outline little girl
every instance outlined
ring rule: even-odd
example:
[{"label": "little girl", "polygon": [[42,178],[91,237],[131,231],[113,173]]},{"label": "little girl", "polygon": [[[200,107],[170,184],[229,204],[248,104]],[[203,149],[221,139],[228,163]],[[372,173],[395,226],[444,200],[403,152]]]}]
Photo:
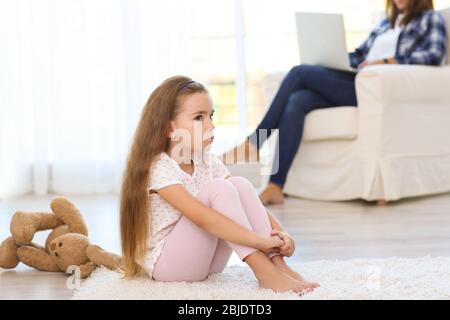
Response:
[{"label": "little girl", "polygon": [[261,288],[267,288],[277,291],[308,292],[319,285],[305,280],[285,263],[283,256],[291,256],[295,249],[294,241],[283,229],[275,217],[265,209],[249,181],[241,177],[231,177],[229,172],[220,160],[209,152],[213,138],[213,106],[209,95],[204,85],[182,76],[166,79],[150,96],[143,111],[129,156],[121,193],[120,216],[122,249],[126,277],[130,278],[145,270],[150,278],[159,281],[202,281],[212,273],[218,273],[223,271],[233,250],[252,269]]}]

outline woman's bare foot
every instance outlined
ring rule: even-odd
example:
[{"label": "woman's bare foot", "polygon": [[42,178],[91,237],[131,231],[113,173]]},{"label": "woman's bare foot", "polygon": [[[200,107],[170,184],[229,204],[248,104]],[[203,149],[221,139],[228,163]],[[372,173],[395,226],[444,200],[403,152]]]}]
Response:
[{"label": "woman's bare foot", "polygon": [[277,268],[278,268],[283,272],[292,278],[312,286],[314,288],[321,286],[318,283],[306,281],[300,274],[288,266],[284,259],[281,255],[276,255],[278,256],[274,256],[271,260]]},{"label": "woman's bare foot", "polygon": [[219,157],[223,163],[228,165],[232,164],[243,163],[254,163],[259,161],[259,154],[258,150],[255,145],[251,143],[249,139],[246,139],[243,143],[237,146],[225,153],[219,156]]},{"label": "woman's bare foot", "polygon": [[277,204],[283,204],[284,202],[284,196],[282,188],[278,185],[273,183],[269,183],[266,187],[260,194],[259,196],[261,201],[264,205]]}]

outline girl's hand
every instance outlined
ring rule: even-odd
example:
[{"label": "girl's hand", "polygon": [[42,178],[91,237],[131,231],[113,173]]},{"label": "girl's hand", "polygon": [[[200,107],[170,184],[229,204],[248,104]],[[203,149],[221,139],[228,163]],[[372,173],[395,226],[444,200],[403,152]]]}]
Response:
[{"label": "girl's hand", "polygon": [[281,240],[281,238],[277,236],[272,236],[270,237],[261,237],[261,239],[257,246],[257,249],[267,253],[268,252],[279,251],[280,247],[281,247],[285,244],[283,240]]},{"label": "girl's hand", "polygon": [[277,230],[273,229],[275,230],[272,230],[271,234],[277,236],[284,241],[284,245],[281,246],[279,252],[284,256],[290,257],[294,254],[295,250],[295,243],[292,237],[288,234],[284,232]]}]

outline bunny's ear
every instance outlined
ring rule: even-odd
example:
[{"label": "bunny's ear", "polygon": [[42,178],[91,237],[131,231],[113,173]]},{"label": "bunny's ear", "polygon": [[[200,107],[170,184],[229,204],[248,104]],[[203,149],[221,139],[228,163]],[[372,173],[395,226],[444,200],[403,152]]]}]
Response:
[{"label": "bunny's ear", "polygon": [[106,251],[100,247],[96,245],[89,245],[86,249],[86,255],[90,261],[94,263],[99,266],[104,266],[109,269],[112,270],[122,269],[122,261],[121,257],[115,254]]},{"label": "bunny's ear", "polygon": [[88,236],[87,226],[84,221],[83,217],[80,211],[76,208],[74,204],[67,199],[63,197],[57,197],[52,200],[51,204],[51,208],[54,214],[62,221],[68,226],[71,233],[78,233],[83,235]]}]

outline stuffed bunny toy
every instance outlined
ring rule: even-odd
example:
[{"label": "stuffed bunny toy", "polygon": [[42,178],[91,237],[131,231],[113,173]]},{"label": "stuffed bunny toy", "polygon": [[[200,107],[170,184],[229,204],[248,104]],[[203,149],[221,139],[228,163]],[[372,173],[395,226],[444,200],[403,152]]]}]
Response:
[{"label": "stuffed bunny toy", "polygon": [[[104,266],[112,270],[121,269],[121,257],[106,251],[96,245],[91,244],[88,238],[88,229],[79,210],[67,199],[63,197],[57,197],[51,201],[51,213],[45,212],[25,212],[19,211],[15,213],[11,221],[10,230],[12,236],[3,241],[0,246],[0,267],[6,269],[15,268],[19,262],[23,263],[38,270],[54,272],[60,271],[67,272],[69,267],[78,266],[81,278],[86,278],[99,266]],[[48,236],[44,247],[32,242],[35,232],[52,229]]]}]

